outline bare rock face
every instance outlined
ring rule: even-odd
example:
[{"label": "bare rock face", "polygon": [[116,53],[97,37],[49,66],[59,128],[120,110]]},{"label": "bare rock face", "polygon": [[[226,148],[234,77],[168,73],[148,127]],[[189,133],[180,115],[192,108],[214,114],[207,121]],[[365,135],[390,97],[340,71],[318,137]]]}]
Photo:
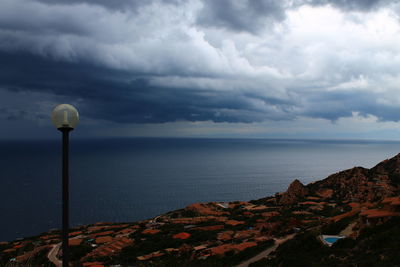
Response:
[{"label": "bare rock face", "polygon": [[371,172],[382,174],[400,174],[400,154],[397,154],[397,155],[389,159],[385,160],[381,162],[371,169]]},{"label": "bare rock face", "polygon": [[[345,201],[363,203],[369,202],[374,203],[381,200],[386,197],[394,195],[400,188],[400,153],[394,157],[381,162],[371,169],[367,169],[362,167],[356,167],[333,174],[321,181],[318,181],[308,186],[309,191],[325,198],[333,198],[337,201]],[[332,191],[332,194],[321,195],[321,192],[329,190],[328,189]]]},{"label": "bare rock face", "polygon": [[308,191],[306,187],[298,180],[296,179],[289,185],[288,190],[284,193],[282,195],[280,199],[279,200],[279,204],[287,205],[289,204],[293,204],[297,202],[306,195],[307,195]]},{"label": "bare rock face", "polygon": [[298,180],[292,182],[286,192],[282,193],[275,194],[276,203],[282,205],[287,205],[296,204],[300,200],[308,196],[318,196],[325,200],[342,201],[364,203],[374,203],[379,201],[386,197],[395,195],[400,189],[400,153],[394,157],[386,160],[380,163],[371,169],[367,169],[362,167],[356,167],[333,174],[323,180],[312,183],[305,186]]}]

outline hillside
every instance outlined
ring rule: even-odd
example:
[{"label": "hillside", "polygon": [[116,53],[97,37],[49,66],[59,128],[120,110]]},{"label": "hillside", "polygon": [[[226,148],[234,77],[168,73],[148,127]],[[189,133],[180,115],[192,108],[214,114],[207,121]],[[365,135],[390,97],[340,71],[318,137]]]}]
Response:
[{"label": "hillside", "polygon": [[[278,193],[273,196],[251,201],[197,203],[180,210],[172,211],[150,220],[128,223],[99,223],[72,229],[70,235],[71,255],[75,266],[233,266],[250,259],[251,266],[336,266],[340,265],[361,266],[367,262],[385,261],[388,267],[399,264],[395,256],[400,244],[396,237],[400,230],[398,225],[400,214],[400,154],[369,169],[358,167],[336,173],[323,180],[306,185],[297,180],[291,184],[286,192]],[[57,230],[34,237],[0,243],[0,266],[54,266],[61,257],[59,249],[60,234]],[[321,239],[321,235],[339,235],[344,238],[329,246]],[[251,258],[257,255],[264,255],[264,257]]]},{"label": "hillside", "polygon": [[264,258],[251,265],[251,267],[262,266],[316,266],[366,266],[370,267],[393,266],[400,266],[400,258],[398,254],[400,246],[399,236],[400,236],[400,217],[392,217],[381,224],[364,228],[357,237],[341,239],[330,247],[324,246],[316,237],[319,231],[309,231],[302,233],[280,246],[269,259]]}]

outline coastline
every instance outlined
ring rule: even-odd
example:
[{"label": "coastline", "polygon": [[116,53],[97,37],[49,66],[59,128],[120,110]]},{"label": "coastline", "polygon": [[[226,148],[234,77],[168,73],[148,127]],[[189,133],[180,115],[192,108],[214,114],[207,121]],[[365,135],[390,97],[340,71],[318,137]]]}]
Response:
[{"label": "coastline", "polygon": [[[318,141],[296,142],[260,140],[214,140],[190,140],[163,139],[105,140],[75,141],[71,144],[71,224],[77,226],[103,221],[135,221],[153,217],[171,210],[179,209],[196,202],[248,200],[257,199],[283,191],[295,178],[306,184],[321,179],[332,173],[357,165],[371,168],[380,159],[389,157],[397,152],[397,146],[392,144],[378,143],[368,144],[357,142],[355,144]],[[59,216],[60,201],[58,193],[60,189],[58,152],[59,147],[53,142],[36,143],[34,141],[16,145],[12,143],[3,147],[0,159],[3,163],[2,178],[0,190],[7,205],[0,206],[0,212],[9,218],[0,222],[0,240],[11,240],[19,237],[38,234],[49,229],[60,227]],[[25,159],[25,168],[19,168],[22,154]],[[32,222],[28,225],[22,223],[28,219]]]},{"label": "coastline", "polygon": [[[371,169],[356,167],[333,174],[322,180],[304,186],[299,180],[294,180],[284,192],[260,199],[248,201],[193,203],[183,209],[171,211],[148,220],[129,223],[100,223],[78,227],[71,230],[70,243],[74,260],[83,266],[137,263],[153,263],[172,262],[178,265],[188,261],[195,266],[199,264],[211,264],[215,262],[231,265],[235,265],[248,261],[267,261],[271,252],[281,248],[278,244],[288,241],[296,242],[305,235],[315,235],[314,240],[319,236],[322,246],[334,247],[333,243],[338,239],[358,238],[364,229],[387,222],[394,218],[400,218],[400,174],[400,154],[392,158],[383,161]],[[28,238],[0,244],[4,262],[12,260],[22,263],[28,259],[57,261],[57,252],[53,247],[58,245],[60,241],[59,231],[52,231],[33,238]],[[337,235],[347,232],[346,238]],[[34,250],[29,250],[34,242]],[[47,251],[44,256],[41,251]]]}]

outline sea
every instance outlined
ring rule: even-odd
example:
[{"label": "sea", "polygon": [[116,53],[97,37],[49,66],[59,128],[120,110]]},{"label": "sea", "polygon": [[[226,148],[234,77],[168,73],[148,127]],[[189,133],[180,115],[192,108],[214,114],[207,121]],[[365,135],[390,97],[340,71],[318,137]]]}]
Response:
[{"label": "sea", "polygon": [[[327,140],[277,140],[255,139],[189,139],[159,138],[121,138],[111,139],[71,140],[70,153],[70,216],[71,226],[76,226],[101,222],[129,222],[151,218],[169,211],[183,208],[192,203],[198,202],[248,200],[257,199],[275,194],[286,190],[291,181],[298,179],[305,184],[325,178],[329,175],[355,166],[372,167],[381,161],[394,156],[400,152],[400,142],[393,141]],[[23,237],[33,236],[54,229],[61,229],[61,142],[55,140],[39,141],[0,141],[0,241],[7,241]]]}]

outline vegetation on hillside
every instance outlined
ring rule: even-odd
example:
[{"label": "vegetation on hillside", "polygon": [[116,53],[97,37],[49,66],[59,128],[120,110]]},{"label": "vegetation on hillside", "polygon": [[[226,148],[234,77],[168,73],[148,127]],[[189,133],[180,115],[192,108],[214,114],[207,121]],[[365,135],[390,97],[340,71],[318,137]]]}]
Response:
[{"label": "vegetation on hillside", "polygon": [[298,235],[293,239],[286,242],[278,248],[271,259],[264,259],[258,263],[251,266],[312,266],[360,266],[375,267],[388,266],[400,266],[400,260],[399,254],[400,246],[400,218],[395,217],[380,225],[363,229],[359,237],[355,239],[347,238],[339,240],[331,247],[324,246],[317,238],[319,231],[312,231]]}]

